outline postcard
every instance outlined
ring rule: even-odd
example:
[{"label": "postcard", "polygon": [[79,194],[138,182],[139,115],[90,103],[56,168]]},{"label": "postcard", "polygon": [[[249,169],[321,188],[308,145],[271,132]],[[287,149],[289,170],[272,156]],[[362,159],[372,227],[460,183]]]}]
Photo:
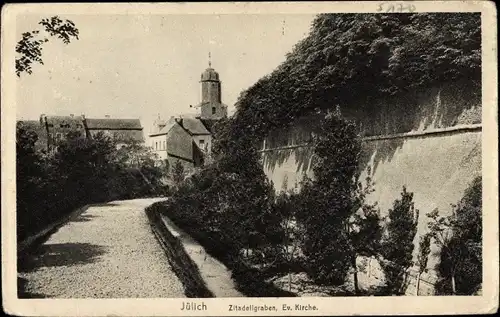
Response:
[{"label": "postcard", "polygon": [[496,313],[499,299],[497,63],[496,7],[489,1],[369,1],[365,2],[279,2],[6,4],[2,11],[2,149],[2,278],[3,306],[7,314],[27,316],[297,316],[448,314]]}]

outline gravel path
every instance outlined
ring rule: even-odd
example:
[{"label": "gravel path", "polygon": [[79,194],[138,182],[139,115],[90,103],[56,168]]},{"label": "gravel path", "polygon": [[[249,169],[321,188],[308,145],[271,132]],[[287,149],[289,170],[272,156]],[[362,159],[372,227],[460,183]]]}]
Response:
[{"label": "gravel path", "polygon": [[23,261],[19,274],[19,280],[28,296],[35,297],[79,298],[120,298],[185,297],[182,284],[173,272],[162,249],[150,229],[144,208],[158,200],[152,199],[137,199],[139,200],[120,201],[99,205],[93,205],[81,214],[75,217],[57,231],[31,256]]}]

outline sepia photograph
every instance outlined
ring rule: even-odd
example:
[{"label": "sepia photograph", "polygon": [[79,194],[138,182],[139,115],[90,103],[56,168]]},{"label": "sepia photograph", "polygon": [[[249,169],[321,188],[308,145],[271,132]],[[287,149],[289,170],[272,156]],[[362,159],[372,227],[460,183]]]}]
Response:
[{"label": "sepia photograph", "polygon": [[[16,4],[2,11],[2,57],[2,95],[8,87],[9,103],[2,96],[2,164],[11,159],[9,183],[2,181],[2,197],[7,190],[10,198],[2,204],[2,236],[2,262],[8,254],[10,285],[14,299],[43,303],[53,299],[172,299],[162,311],[182,315],[315,315],[334,312],[326,300],[338,298],[380,300],[471,300],[484,298],[475,311],[493,314],[498,308],[498,268],[497,126],[496,60],[490,56],[485,64],[485,46],[491,55],[496,47],[495,25],[489,25],[489,36],[485,36],[485,10],[491,10],[490,22],[497,13],[492,3],[456,11],[419,9],[418,2],[371,3],[367,11],[303,10],[259,13],[216,10],[216,5],[190,12],[174,4],[145,7],[122,4],[84,7],[50,5],[33,11]],[[362,313],[355,303],[341,312]]]}]

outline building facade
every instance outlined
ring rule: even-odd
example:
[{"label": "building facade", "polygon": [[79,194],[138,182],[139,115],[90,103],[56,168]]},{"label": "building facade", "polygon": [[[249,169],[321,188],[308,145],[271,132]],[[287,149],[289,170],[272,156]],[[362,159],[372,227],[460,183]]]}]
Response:
[{"label": "building facade", "polygon": [[150,139],[150,145],[161,161],[167,161],[168,166],[173,166],[179,162],[187,169],[203,165],[205,159],[208,153],[210,153],[212,144],[212,128],[215,121],[227,116],[227,106],[221,102],[221,82],[218,73],[213,69],[209,62],[209,67],[201,75],[201,86],[202,96],[200,104],[196,107],[200,109],[198,114],[194,116],[190,115],[183,115],[173,116],[168,120],[164,120],[159,117],[154,123],[151,131],[149,135]]},{"label": "building facade", "polygon": [[41,114],[39,121],[31,120],[24,120],[18,121],[18,125],[22,125],[37,134],[38,139],[35,145],[36,149],[50,151],[55,149],[58,143],[67,137],[69,133],[75,134],[80,137],[91,138],[100,132],[111,137],[117,143],[117,147],[132,143],[144,143],[144,139],[143,128],[139,119],[115,119],[107,118],[101,119],[87,118],[83,115],[79,116],[69,115],[71,116],[49,116]]}]

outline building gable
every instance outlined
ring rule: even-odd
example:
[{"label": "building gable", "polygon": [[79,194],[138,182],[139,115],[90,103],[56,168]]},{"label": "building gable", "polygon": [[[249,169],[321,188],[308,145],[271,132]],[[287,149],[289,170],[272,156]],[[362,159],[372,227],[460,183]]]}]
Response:
[{"label": "building gable", "polygon": [[167,155],[171,156],[192,162],[193,161],[193,157],[192,136],[183,128],[178,124],[174,124],[166,136],[167,140]]}]

